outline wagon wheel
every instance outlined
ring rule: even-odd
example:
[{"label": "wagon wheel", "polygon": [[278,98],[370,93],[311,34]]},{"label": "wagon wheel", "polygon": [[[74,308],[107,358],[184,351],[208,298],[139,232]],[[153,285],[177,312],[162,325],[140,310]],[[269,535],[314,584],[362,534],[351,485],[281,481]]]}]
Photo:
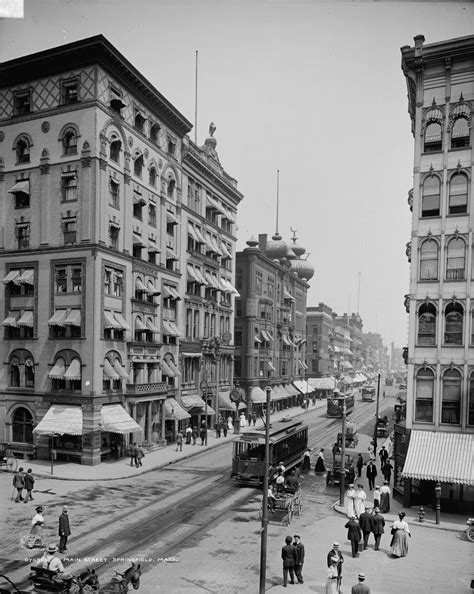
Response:
[{"label": "wagon wheel", "polygon": [[16,471],[18,466],[18,462],[16,458],[14,457],[8,457],[6,463],[6,467],[9,472],[14,472]]}]

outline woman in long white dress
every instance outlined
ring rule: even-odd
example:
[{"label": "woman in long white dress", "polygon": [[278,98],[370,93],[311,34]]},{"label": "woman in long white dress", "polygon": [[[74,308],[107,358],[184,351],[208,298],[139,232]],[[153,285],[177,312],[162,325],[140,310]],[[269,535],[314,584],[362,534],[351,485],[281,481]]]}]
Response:
[{"label": "woman in long white dress", "polygon": [[330,558],[331,564],[327,571],[327,578],[325,586],[325,594],[338,594],[338,574],[337,565],[339,561],[339,557],[334,556]]},{"label": "woman in long white dress", "polygon": [[358,517],[365,512],[366,499],[367,497],[362,485],[358,485],[358,490],[357,490],[354,502],[355,514]]},{"label": "woman in long white dress", "polygon": [[396,557],[405,557],[408,552],[408,539],[411,535],[407,522],[404,520],[405,516],[404,512],[399,512],[399,520],[394,521],[391,528],[393,537],[390,544],[391,548],[391,554]]},{"label": "woman in long white dress", "polygon": [[348,489],[346,492],[344,497],[347,516],[350,518],[351,516],[355,515],[355,502],[356,492],[353,484],[350,484]]}]

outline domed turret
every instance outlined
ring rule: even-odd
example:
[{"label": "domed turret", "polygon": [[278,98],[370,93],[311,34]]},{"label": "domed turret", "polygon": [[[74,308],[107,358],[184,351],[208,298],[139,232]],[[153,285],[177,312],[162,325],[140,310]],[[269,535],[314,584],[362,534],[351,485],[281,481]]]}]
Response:
[{"label": "domed turret", "polygon": [[288,247],[285,241],[283,241],[282,236],[277,232],[272,236],[272,240],[267,242],[265,252],[266,252],[266,256],[272,259],[277,259],[279,260],[286,257]]},{"label": "domed turret", "polygon": [[304,260],[298,258],[291,261],[291,270],[296,272],[300,279],[309,280],[313,277],[315,272],[314,268],[308,261]]}]

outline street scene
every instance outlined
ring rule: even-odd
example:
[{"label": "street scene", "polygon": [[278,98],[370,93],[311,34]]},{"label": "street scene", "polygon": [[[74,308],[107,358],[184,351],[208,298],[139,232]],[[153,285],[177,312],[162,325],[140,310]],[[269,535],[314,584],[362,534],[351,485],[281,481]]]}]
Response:
[{"label": "street scene", "polygon": [[474,245],[472,208],[474,77],[474,4],[467,2],[344,2],[139,0],[135,3],[46,0],[0,0],[0,324],[0,510],[3,548],[0,553],[0,592],[255,593],[284,591],[357,594],[474,591]]}]

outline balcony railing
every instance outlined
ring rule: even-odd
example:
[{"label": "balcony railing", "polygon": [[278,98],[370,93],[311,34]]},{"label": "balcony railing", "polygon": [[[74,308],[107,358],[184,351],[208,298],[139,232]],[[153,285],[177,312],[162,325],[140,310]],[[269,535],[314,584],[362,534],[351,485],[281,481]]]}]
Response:
[{"label": "balcony railing", "polygon": [[155,392],[159,392],[161,393],[169,391],[167,385],[165,382],[154,382],[156,383],[132,384],[126,383],[127,388],[127,392],[144,393]]}]

